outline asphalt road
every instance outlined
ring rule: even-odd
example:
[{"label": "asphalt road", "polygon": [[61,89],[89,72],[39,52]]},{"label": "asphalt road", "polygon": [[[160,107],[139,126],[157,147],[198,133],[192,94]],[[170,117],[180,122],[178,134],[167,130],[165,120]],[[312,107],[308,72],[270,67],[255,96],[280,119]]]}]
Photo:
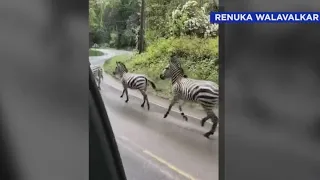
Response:
[{"label": "asphalt road", "polygon": [[117,55],[121,54],[130,53],[128,54],[132,53],[129,51],[119,50],[115,50],[109,49],[111,50],[105,49],[100,49],[98,50],[102,52],[106,54],[102,56],[93,56],[89,57],[89,59],[92,65],[103,65],[105,61],[105,60]]},{"label": "asphalt road", "polygon": [[[163,119],[163,112],[157,112],[150,107],[150,112],[140,107],[141,101],[132,97],[127,104],[120,97],[119,91],[111,87],[104,81],[101,85],[102,88],[101,92],[117,141],[119,149],[127,176],[128,180],[171,180],[175,179],[182,180],[190,179],[207,180],[213,180],[218,179],[218,137],[216,136],[212,139],[206,139],[201,134],[206,131],[200,127],[169,116],[167,119]],[[116,54],[123,53],[122,51],[104,50],[109,55],[102,57],[90,57],[91,64],[102,64],[106,58],[109,58]]]}]

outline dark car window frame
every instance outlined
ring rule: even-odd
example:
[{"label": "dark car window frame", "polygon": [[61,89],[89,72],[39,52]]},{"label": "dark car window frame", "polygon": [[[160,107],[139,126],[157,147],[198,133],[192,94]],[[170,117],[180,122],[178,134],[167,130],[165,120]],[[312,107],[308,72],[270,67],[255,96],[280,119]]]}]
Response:
[{"label": "dark car window frame", "polygon": [[89,134],[89,149],[90,153],[89,162],[89,179],[96,180],[104,179],[117,180],[126,180],[126,178],[121,158],[118,149],[113,131],[100,93],[95,82],[95,81],[89,65],[89,90],[90,88],[89,97],[89,125],[90,129]]}]

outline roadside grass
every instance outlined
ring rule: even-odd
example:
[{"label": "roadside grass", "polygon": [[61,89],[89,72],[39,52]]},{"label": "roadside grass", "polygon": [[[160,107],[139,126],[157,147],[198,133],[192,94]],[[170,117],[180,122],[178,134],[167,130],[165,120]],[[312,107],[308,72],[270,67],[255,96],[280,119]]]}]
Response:
[{"label": "roadside grass", "polygon": [[[152,88],[148,88],[148,93],[159,97],[167,100],[171,99],[171,82],[168,80],[161,80],[158,78],[156,79],[151,79],[155,84],[157,88],[157,91],[154,91]],[[134,55],[126,54],[121,54],[123,55],[118,55],[113,57],[107,61],[105,61],[104,65],[103,65],[105,73],[106,73],[119,80],[119,78],[113,75],[114,69],[115,71],[116,63],[117,61],[122,62],[126,65],[130,73],[130,64],[128,64],[133,56]],[[201,109],[201,107],[199,105],[191,103],[186,103],[187,107],[188,105],[190,109],[191,108]]]},{"label": "roadside grass", "polygon": [[113,57],[109,60],[105,61],[104,65],[103,65],[105,73],[106,73],[114,77],[115,77],[112,72],[115,70],[116,64],[117,61],[122,62],[125,64],[129,61],[132,56],[133,55],[127,54],[121,54],[123,55],[118,55]]},{"label": "roadside grass", "polygon": [[[171,90],[172,86],[170,80],[161,80],[159,76],[167,64],[171,54],[175,54],[179,55],[182,66],[189,78],[206,80],[218,83],[219,59],[218,52],[219,54],[218,38],[204,39],[193,37],[180,37],[178,38],[168,38],[170,39],[161,38],[149,45],[144,53],[131,55],[126,54],[113,57],[104,64],[104,68],[106,73],[111,75],[116,66],[116,61],[123,62],[131,73],[144,74],[154,82],[157,87],[157,91],[153,91],[152,88],[148,88],[148,93],[152,94],[165,99],[171,99],[172,95]],[[197,108],[200,106],[192,104],[191,108]]]},{"label": "roadside grass", "polygon": [[[129,72],[136,73],[138,72],[133,72],[129,70],[133,68],[131,68],[129,63],[133,55],[127,54],[121,54],[123,55],[118,55],[113,57],[109,60],[104,63],[104,69],[105,73],[106,73],[117,79],[119,78],[115,76],[114,77],[113,73],[115,69],[117,61],[122,62],[126,65],[129,71]],[[166,80],[167,81],[156,79],[149,79],[152,80],[155,84],[156,86],[158,91],[154,91],[152,88],[148,88],[148,92],[154,95],[167,99],[169,98],[170,94],[166,93],[166,92],[170,91],[170,89],[164,90],[163,87],[168,88],[168,83],[170,83],[170,82]],[[144,74],[142,73],[137,73],[140,74]],[[171,88],[170,86],[169,88]]]},{"label": "roadside grass", "polygon": [[207,39],[184,37],[179,38],[159,39],[149,46],[147,48],[145,52],[141,54],[136,54],[132,56],[125,55],[117,56],[106,62],[105,66],[106,73],[110,74],[114,69],[116,65],[115,61],[121,61],[128,67],[129,72],[147,75],[150,79],[154,81],[160,91],[156,91],[156,95],[167,99],[171,97],[171,83],[167,80],[161,80],[159,76],[167,64],[171,54],[178,54],[182,65],[186,73],[190,78],[206,80],[218,83],[218,38]]},{"label": "roadside grass", "polygon": [[103,53],[97,50],[93,49],[89,49],[89,56],[102,56],[103,54]]}]

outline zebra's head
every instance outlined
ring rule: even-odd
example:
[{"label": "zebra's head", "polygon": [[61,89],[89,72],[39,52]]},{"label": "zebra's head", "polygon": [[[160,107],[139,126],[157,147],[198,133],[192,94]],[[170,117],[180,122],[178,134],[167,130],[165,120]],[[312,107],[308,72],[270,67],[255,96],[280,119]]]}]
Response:
[{"label": "zebra's head", "polygon": [[171,76],[170,65],[168,64],[164,69],[160,75],[160,79],[164,80],[165,79],[171,78]]},{"label": "zebra's head", "polygon": [[170,62],[169,63],[164,69],[160,75],[160,79],[165,80],[163,79],[174,78],[182,77],[187,78],[187,75],[184,74],[184,71],[177,56],[176,55],[172,55],[170,58]]},{"label": "zebra's head", "polygon": [[128,71],[125,65],[123,64],[125,63],[120,62],[116,62],[116,63],[115,71],[113,73],[114,75],[118,75],[122,76],[123,74],[128,72]]}]

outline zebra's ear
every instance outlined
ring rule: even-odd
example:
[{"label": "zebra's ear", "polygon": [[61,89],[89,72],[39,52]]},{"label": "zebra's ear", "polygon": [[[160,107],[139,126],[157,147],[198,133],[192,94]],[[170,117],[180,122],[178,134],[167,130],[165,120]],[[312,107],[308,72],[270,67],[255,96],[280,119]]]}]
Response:
[{"label": "zebra's ear", "polygon": [[175,62],[175,58],[177,58],[173,55],[171,56],[169,61],[172,63],[173,62]]},{"label": "zebra's ear", "polygon": [[180,68],[180,65],[179,60],[177,56],[173,56],[170,60],[170,62],[174,64],[178,64]]}]

